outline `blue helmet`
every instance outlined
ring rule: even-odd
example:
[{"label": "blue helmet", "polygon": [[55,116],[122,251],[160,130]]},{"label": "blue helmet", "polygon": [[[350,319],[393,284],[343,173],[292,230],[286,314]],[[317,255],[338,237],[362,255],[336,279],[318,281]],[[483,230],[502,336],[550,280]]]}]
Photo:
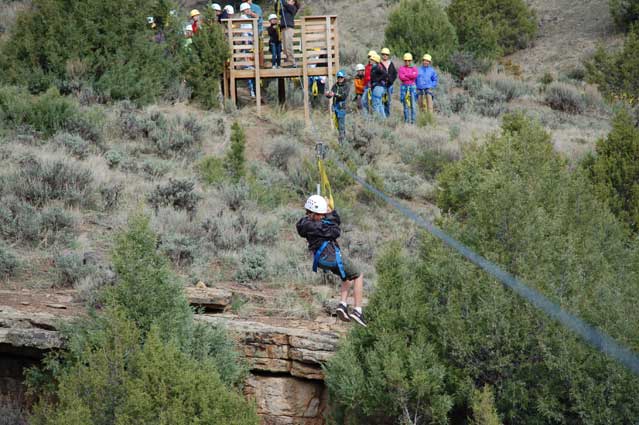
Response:
[{"label": "blue helmet", "polygon": [[345,71],[341,70],[337,72],[336,77],[339,78],[345,78],[346,76],[346,75]]}]

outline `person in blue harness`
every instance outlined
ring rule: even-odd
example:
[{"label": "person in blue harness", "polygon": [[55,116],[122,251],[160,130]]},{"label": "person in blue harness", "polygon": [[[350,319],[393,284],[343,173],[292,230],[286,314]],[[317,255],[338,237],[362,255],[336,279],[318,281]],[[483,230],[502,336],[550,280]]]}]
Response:
[{"label": "person in blue harness", "polygon": [[[296,227],[299,235],[307,240],[309,250],[313,256],[313,271],[320,269],[329,271],[340,277],[343,282],[340,291],[340,302],[336,311],[337,316],[343,321],[354,321],[361,325],[366,326],[362,310],[363,286],[363,275],[348,261],[344,258],[337,241],[341,233],[340,227],[341,221],[336,210],[331,210],[325,198],[319,195],[312,195],[307,200],[305,204],[306,215],[297,222]],[[354,289],[354,309],[349,312],[347,298],[352,285]]]},{"label": "person in blue harness", "polygon": [[339,135],[338,140],[341,145],[344,142],[346,129],[345,123],[346,111],[346,102],[349,96],[350,87],[346,83],[346,75],[345,71],[341,70],[336,73],[337,80],[336,84],[332,87],[331,91],[326,94],[326,97],[333,99],[333,103],[332,108],[336,118]]}]

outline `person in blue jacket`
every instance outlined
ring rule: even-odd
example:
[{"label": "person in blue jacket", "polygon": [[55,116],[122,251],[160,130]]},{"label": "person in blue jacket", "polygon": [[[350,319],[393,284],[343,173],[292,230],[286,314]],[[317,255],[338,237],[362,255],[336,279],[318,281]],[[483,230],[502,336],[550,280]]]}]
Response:
[{"label": "person in blue jacket", "polygon": [[[341,233],[340,226],[341,220],[336,210],[331,209],[326,199],[319,195],[312,195],[307,200],[304,206],[306,213],[297,223],[296,227],[299,235],[307,240],[309,250],[313,258],[313,272],[319,268],[331,272],[340,277],[343,283],[340,290],[340,301],[336,313],[342,321],[354,321],[363,326],[367,326],[362,311],[363,285],[363,276],[342,254],[337,240]],[[347,301],[351,285],[354,287],[354,309],[349,312]]]},{"label": "person in blue jacket", "polygon": [[426,110],[432,114],[433,112],[433,103],[434,95],[433,90],[437,87],[438,81],[438,77],[437,73],[432,65],[432,56],[426,53],[423,57],[423,64],[419,67],[418,74],[416,81],[416,85],[418,97],[418,102],[422,111]]}]

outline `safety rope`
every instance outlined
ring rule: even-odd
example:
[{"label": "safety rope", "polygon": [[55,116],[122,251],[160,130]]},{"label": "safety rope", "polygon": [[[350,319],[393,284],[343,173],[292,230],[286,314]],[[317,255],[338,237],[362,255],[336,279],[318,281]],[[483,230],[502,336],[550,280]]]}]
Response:
[{"label": "safety rope", "polygon": [[[528,286],[512,275],[446,233],[430,222],[354,174],[349,169],[338,157],[330,152],[333,161],[342,171],[363,187],[400,212],[414,223],[442,241],[472,263],[478,266],[535,307],[579,336],[586,342],[599,351],[623,365],[639,377],[639,356],[633,351],[617,342],[605,333],[590,325],[576,316],[566,311],[536,290]],[[326,152],[326,148],[315,126],[311,115],[310,121],[312,133],[316,139],[316,143]]]}]

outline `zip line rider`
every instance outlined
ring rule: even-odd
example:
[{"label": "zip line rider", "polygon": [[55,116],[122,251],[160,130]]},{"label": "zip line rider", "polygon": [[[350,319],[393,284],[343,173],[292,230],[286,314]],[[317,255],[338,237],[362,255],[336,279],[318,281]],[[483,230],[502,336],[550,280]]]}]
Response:
[{"label": "zip line rider", "polygon": [[[363,285],[363,275],[347,260],[343,257],[337,241],[341,233],[340,227],[341,221],[337,211],[330,208],[327,200],[319,195],[312,195],[307,200],[304,206],[307,214],[297,222],[296,227],[299,235],[307,240],[309,250],[313,256],[313,270],[317,272],[318,268],[331,272],[340,277],[343,282],[340,289],[340,302],[335,312],[340,319],[347,322],[352,320],[363,326],[367,326],[362,311]],[[351,286],[354,286],[354,309],[349,312],[347,299]]]}]

